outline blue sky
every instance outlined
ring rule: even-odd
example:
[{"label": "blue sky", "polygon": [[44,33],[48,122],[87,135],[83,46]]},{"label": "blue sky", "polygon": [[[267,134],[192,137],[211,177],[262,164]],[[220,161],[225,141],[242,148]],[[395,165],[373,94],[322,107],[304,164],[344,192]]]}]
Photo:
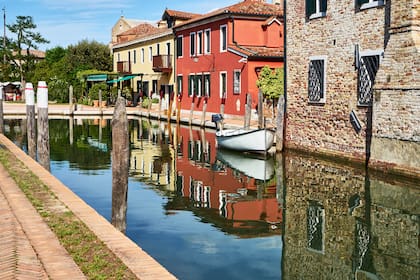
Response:
[{"label": "blue sky", "polygon": [[[69,45],[74,45],[83,39],[94,40],[103,43],[108,43],[110,40],[112,26],[116,23],[120,16],[123,15],[127,18],[155,22],[161,18],[165,8],[196,13],[205,13],[214,9],[231,5],[243,1],[241,0],[212,0],[208,1],[190,0],[0,0],[1,8],[5,8],[6,12],[6,23],[10,24],[15,22],[18,15],[27,16],[32,16],[37,27],[36,31],[40,32],[43,37],[50,41],[50,44],[37,46],[42,50],[50,49],[56,46],[66,47]],[[3,24],[3,17],[1,17],[1,24]],[[1,28],[1,36],[3,33],[3,28]]]}]

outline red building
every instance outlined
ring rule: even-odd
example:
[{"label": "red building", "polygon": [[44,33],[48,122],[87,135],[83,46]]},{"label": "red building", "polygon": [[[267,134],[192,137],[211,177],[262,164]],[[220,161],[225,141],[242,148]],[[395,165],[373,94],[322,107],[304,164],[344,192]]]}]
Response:
[{"label": "red building", "polygon": [[245,0],[240,3],[211,12],[180,24],[173,27],[176,39],[176,74],[177,94],[181,102],[181,109],[201,112],[205,103],[207,103],[207,112],[214,113],[222,113],[230,115],[243,115],[245,111],[246,95],[250,94],[255,108],[258,98],[258,90],[256,83],[260,69],[266,65],[272,68],[279,68],[283,66],[283,15],[281,5],[269,4],[259,0]]}]

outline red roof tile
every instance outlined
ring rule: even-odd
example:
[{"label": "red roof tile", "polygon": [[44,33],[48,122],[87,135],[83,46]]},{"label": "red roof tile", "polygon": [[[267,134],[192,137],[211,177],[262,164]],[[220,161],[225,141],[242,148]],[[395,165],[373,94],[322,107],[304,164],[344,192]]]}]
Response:
[{"label": "red roof tile", "polygon": [[280,48],[271,48],[263,46],[248,46],[232,45],[228,45],[229,49],[231,49],[243,54],[249,57],[283,57],[284,53],[282,49]]},{"label": "red roof tile", "polygon": [[179,19],[187,20],[195,18],[201,16],[201,14],[190,13],[188,12],[179,11],[167,9],[166,8],[165,12],[168,16],[173,17]]}]

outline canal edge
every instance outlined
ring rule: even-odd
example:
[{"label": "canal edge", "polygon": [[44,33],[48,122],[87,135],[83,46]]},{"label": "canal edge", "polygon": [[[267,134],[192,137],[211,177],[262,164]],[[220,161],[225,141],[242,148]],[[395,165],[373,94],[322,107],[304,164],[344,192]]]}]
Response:
[{"label": "canal edge", "polygon": [[63,203],[115,254],[139,279],[177,279],[169,271],[148,254],[144,250],[122,233],[116,229],[102,216],[75,194],[59,180],[45,169],[18,147],[4,135],[0,134],[0,143],[8,149],[18,159],[38,177],[58,198]]}]

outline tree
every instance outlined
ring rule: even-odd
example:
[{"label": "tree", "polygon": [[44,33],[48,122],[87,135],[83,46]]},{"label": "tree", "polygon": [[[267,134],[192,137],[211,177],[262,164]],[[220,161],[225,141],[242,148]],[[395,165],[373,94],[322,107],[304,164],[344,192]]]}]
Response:
[{"label": "tree", "polygon": [[257,81],[257,87],[262,91],[264,98],[273,100],[274,101],[278,99],[280,95],[284,95],[283,69],[284,68],[277,68],[273,70],[269,66],[264,66],[261,71],[259,77]]},{"label": "tree", "polygon": [[39,32],[34,32],[34,29],[37,27],[33,20],[31,16],[17,16],[15,24],[6,25],[9,31],[16,35],[16,38],[10,39],[9,46],[12,51],[9,55],[9,59],[12,64],[19,70],[19,76],[22,83],[24,83],[26,74],[30,71],[35,67],[35,56],[29,51],[32,49],[36,49],[38,48],[37,44],[42,44],[49,43],[49,41],[43,38]]},{"label": "tree", "polygon": [[78,71],[93,69],[104,71],[112,71],[112,60],[109,48],[107,45],[94,41],[82,40],[75,46],[71,45],[68,47],[67,54],[68,62],[73,70],[72,72],[75,76]]}]

